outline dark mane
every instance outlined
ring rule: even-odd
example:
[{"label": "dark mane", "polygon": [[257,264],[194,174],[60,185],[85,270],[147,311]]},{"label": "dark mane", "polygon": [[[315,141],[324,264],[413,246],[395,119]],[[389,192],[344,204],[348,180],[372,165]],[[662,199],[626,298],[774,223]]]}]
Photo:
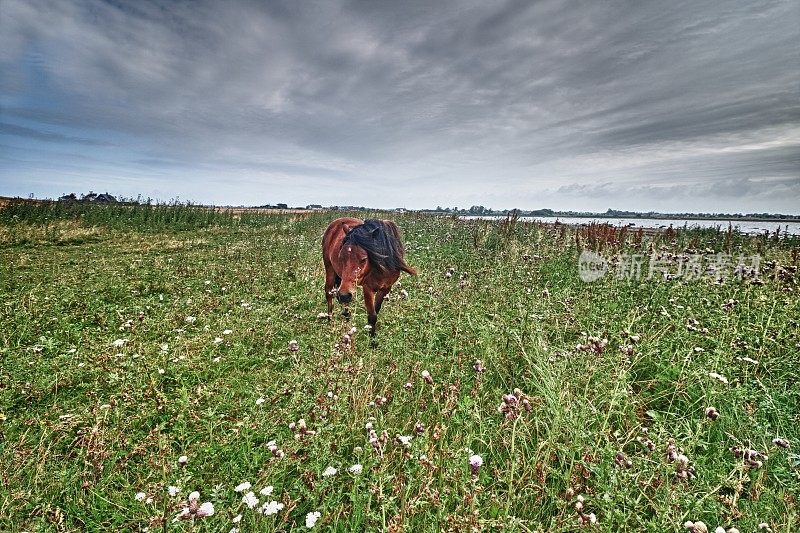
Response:
[{"label": "dark mane", "polygon": [[346,236],[342,244],[352,244],[363,248],[367,253],[371,266],[381,271],[402,271],[412,274],[416,273],[404,260],[405,251],[397,227],[394,223],[373,219],[366,219],[363,224],[354,227]]}]

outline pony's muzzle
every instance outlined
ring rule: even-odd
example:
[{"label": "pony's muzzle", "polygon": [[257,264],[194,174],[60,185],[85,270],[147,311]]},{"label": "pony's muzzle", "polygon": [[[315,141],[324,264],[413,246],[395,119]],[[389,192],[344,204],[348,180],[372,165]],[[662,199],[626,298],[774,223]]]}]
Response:
[{"label": "pony's muzzle", "polygon": [[343,304],[347,304],[351,302],[353,298],[353,297],[352,293],[346,293],[338,292],[337,297],[338,301]]}]

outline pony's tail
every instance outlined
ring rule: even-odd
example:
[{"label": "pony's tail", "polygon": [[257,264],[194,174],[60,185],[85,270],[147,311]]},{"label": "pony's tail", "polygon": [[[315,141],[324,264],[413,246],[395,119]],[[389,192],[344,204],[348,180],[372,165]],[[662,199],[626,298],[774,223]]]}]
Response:
[{"label": "pony's tail", "polygon": [[399,270],[415,276],[417,275],[417,271],[406,263],[404,258],[405,250],[400,233],[399,229],[393,221],[389,220],[386,220],[382,222],[388,229],[392,238],[394,247],[395,247],[398,254]]}]

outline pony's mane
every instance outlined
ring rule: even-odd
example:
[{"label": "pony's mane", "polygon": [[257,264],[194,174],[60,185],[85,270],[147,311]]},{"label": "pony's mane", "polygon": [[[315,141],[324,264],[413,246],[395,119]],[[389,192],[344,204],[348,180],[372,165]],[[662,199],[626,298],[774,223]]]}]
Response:
[{"label": "pony's mane", "polygon": [[381,271],[402,271],[412,274],[417,274],[404,260],[405,251],[396,225],[375,219],[366,219],[363,224],[356,226],[349,231],[342,244],[352,244],[360,247],[366,251],[371,266]]}]

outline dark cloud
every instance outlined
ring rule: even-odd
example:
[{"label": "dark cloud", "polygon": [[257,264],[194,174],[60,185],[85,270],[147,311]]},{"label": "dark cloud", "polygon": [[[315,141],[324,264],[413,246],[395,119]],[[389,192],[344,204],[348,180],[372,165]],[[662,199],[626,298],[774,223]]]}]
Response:
[{"label": "dark cloud", "polygon": [[[76,190],[91,188],[97,178],[131,196],[159,180],[158,190],[204,201],[258,203],[274,201],[410,206],[488,204],[498,207],[582,207],[606,198],[591,188],[603,183],[641,203],[620,209],[680,208],[687,185],[712,210],[749,202],[760,210],[795,211],[799,197],[791,179],[800,179],[800,57],[797,52],[799,7],[789,0],[736,3],[681,1],[664,3],[611,1],[405,2],[335,1],[307,4],[295,2],[132,2],[4,0],[0,22],[0,94],[6,162],[0,166],[0,190],[14,194],[64,173],[58,185],[72,181]],[[751,182],[780,194],[754,193]],[[720,194],[724,190],[750,191],[740,196]]]}]

